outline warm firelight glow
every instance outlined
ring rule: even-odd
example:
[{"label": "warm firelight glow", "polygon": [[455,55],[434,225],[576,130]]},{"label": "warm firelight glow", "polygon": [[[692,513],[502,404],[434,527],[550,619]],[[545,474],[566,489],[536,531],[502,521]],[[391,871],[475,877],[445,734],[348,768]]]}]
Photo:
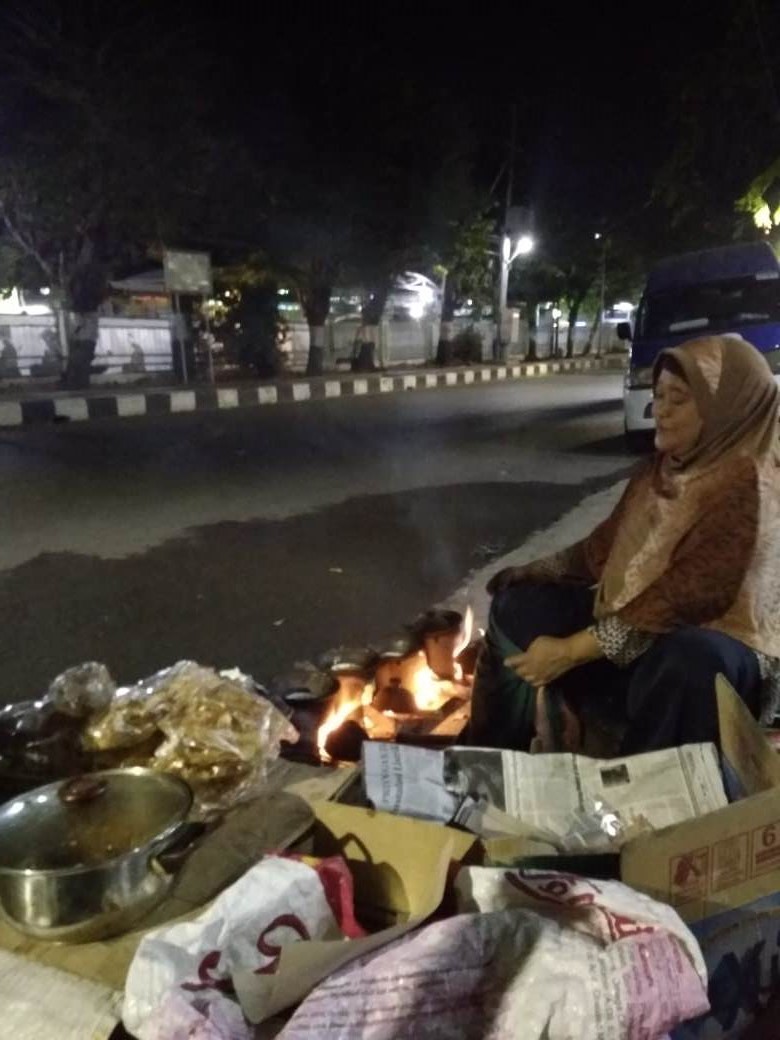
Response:
[{"label": "warm firelight glow", "polygon": [[447,698],[442,691],[442,684],[436,675],[428,665],[424,654],[421,650],[416,657],[419,665],[411,676],[409,682],[409,689],[413,696],[418,710],[423,711],[433,711],[439,708]]},{"label": "warm firelight glow", "polygon": [[463,668],[457,660],[458,656],[469,646],[472,636],[474,616],[473,610],[469,604],[466,609],[463,624],[461,630],[460,638],[454,649],[453,656],[455,660],[454,669],[454,674],[456,681],[462,681],[463,677]]},{"label": "warm firelight glow", "polygon": [[[462,696],[463,669],[456,658],[470,645],[473,626],[473,609],[469,606],[466,610],[458,639],[453,648],[454,666],[454,680],[440,679],[429,666],[425,653],[421,650],[404,661],[403,685],[413,696],[418,712],[436,712],[454,696]],[[358,676],[341,676],[340,681],[341,687],[336,697],[334,706],[317,731],[317,747],[322,760],[329,763],[332,759],[326,749],[326,743],[331,734],[337,730],[355,713],[361,713],[360,721],[367,733],[377,728],[377,722],[360,709],[370,709],[376,690],[373,682],[364,683]],[[381,721],[383,715],[389,720],[396,718],[396,713],[389,709],[375,716]],[[388,734],[375,734],[386,739]]]},{"label": "warm firelight glow", "polygon": [[329,737],[333,732],[340,728],[345,721],[358,709],[362,706],[361,697],[344,699],[340,704],[333,709],[319,728],[317,732],[317,744],[319,753],[324,762],[331,761],[331,757],[326,750],[326,744]]},{"label": "warm firelight glow", "polygon": [[351,715],[362,707],[370,705],[374,695],[374,683],[367,683],[357,675],[345,675],[340,677],[340,687],[333,707],[324,721],[320,726],[317,733],[317,743],[319,754],[324,761],[330,761],[331,757],[326,750],[325,746],[330,734],[339,728]]}]

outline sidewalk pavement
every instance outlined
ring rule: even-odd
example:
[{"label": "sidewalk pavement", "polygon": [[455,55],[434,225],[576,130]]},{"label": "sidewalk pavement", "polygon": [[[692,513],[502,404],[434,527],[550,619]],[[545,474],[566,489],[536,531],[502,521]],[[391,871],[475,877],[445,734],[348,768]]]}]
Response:
[{"label": "sidewalk pavement", "polygon": [[298,377],[269,382],[219,386],[131,387],[95,388],[82,392],[52,390],[38,393],[21,390],[16,398],[10,394],[0,396],[0,428],[18,427],[51,422],[75,422],[115,418],[126,418],[269,406],[346,397],[479,385],[494,381],[512,381],[565,372],[584,372],[607,369],[624,370],[627,362],[625,355],[609,355],[605,357],[545,360],[528,363],[510,361],[503,365],[485,364],[459,368],[402,370],[364,374],[329,374],[322,377]]}]

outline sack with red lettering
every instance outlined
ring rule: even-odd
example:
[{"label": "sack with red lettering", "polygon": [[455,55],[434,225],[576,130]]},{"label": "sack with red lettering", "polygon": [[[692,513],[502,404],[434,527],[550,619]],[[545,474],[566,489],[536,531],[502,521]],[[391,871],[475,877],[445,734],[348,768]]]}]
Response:
[{"label": "sack with red lettering", "polygon": [[140,1040],[251,1040],[254,1031],[244,1018],[234,994],[232,976],[235,971],[253,971],[260,975],[271,975],[275,971],[282,947],[292,942],[313,939],[323,940],[361,937],[364,933],[354,918],[352,878],[345,861],[338,857],[309,862],[291,857],[266,856],[224,892],[196,919],[162,927],[143,937],[128,972],[122,1016],[126,1029]]},{"label": "sack with red lettering", "polygon": [[489,911],[521,909],[546,919],[559,932],[561,948],[548,964],[548,984],[556,993],[550,1009],[549,1038],[565,1035],[561,1023],[582,1020],[581,1035],[628,1040],[655,1040],[669,1032],[674,1026],[707,1010],[707,972],[700,945],[674,909],[616,881],[590,880],[566,873],[492,868],[463,868],[456,879],[457,906],[460,911]]},{"label": "sack with red lettering", "polygon": [[705,968],[696,941],[674,911],[615,882],[594,882],[562,874],[462,868],[456,882],[460,914],[429,925],[330,976],[305,999],[277,1040],[394,1040],[399,1037],[435,1036],[437,1040],[638,1040],[659,1040],[672,1026],[707,1009]]}]

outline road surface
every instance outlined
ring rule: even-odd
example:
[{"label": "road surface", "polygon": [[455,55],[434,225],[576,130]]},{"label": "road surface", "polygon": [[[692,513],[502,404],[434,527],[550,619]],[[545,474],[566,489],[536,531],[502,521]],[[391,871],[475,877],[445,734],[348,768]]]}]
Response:
[{"label": "road surface", "polygon": [[634,461],[623,448],[619,374],[559,376],[516,383],[281,406],[272,409],[52,427],[0,434],[0,690],[5,701],[40,695],[53,674],[86,658],[106,661],[118,681],[127,682],[187,656],[217,666],[239,665],[262,681],[335,645],[358,645],[387,636],[428,606],[449,596],[473,571],[521,544],[530,534],[548,526],[588,494],[610,486],[627,474]]}]

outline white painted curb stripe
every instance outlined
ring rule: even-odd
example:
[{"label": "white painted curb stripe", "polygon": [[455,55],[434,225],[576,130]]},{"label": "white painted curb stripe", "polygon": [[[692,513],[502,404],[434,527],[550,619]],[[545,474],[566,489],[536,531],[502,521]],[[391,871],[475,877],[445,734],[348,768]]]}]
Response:
[{"label": "white painted curb stripe", "polygon": [[63,398],[61,399],[55,399],[55,414],[59,417],[67,418],[72,421],[84,421],[89,419],[88,405],[86,399],[82,398]]},{"label": "white painted curb stripe", "polygon": [[170,400],[170,409],[172,413],[189,412],[194,411],[196,407],[196,396],[194,391],[174,391],[169,394]]},{"label": "white painted curb stripe", "polygon": [[23,420],[21,404],[17,402],[0,403],[0,427],[7,427],[21,425]]},{"label": "white painted curb stripe", "polygon": [[[469,385],[497,380],[530,378],[556,372],[583,372],[595,370],[613,370],[617,373],[626,367],[619,361],[613,364],[603,358],[562,359],[499,366],[424,374],[424,388],[429,389],[446,386]],[[90,418],[88,397],[45,399],[56,416],[82,422]],[[123,418],[142,416],[148,413],[146,394],[121,393],[114,396],[118,416]],[[348,380],[325,380],[324,385],[324,398],[340,397],[351,387],[353,396],[369,394],[368,379]],[[195,390],[164,390],[168,394],[171,413],[193,412],[199,410]],[[379,377],[379,393],[395,392],[397,378],[404,391],[422,388],[418,373]],[[0,427],[24,426],[24,410],[20,401],[0,401]],[[220,409],[240,407],[242,402],[237,388],[216,388],[217,405]],[[261,386],[256,389],[258,403],[263,406],[280,403],[277,386]],[[295,403],[312,399],[311,382],[291,382],[291,397]]]},{"label": "white painted curb stripe", "polygon": [[146,405],[146,397],[141,394],[129,394],[116,397],[117,413],[119,417],[136,417],[145,415],[147,410]]}]

